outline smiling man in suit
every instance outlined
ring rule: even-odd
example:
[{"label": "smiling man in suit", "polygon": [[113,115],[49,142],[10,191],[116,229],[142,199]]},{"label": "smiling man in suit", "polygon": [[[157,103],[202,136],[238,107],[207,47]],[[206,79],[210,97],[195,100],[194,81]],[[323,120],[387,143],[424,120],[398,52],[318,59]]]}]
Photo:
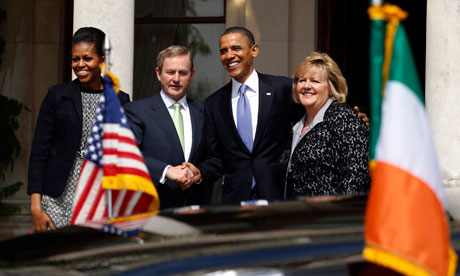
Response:
[{"label": "smiling man in suit", "polygon": [[[292,96],[292,80],[288,77],[268,75],[256,71],[253,62],[259,53],[259,47],[255,42],[253,34],[244,27],[229,27],[220,37],[220,59],[224,68],[232,79],[229,83],[215,92],[207,98],[204,104],[205,122],[204,132],[206,148],[206,157],[204,162],[195,166],[190,163],[186,164],[197,176],[200,172],[206,182],[214,181],[220,177],[224,176],[224,181],[222,189],[222,204],[238,204],[242,201],[261,199],[275,201],[281,198],[280,183],[280,177],[278,168],[280,155],[286,145],[286,141],[291,134],[291,127],[306,113],[301,105],[294,104]],[[361,118],[368,124],[368,118],[355,107]],[[199,177],[193,177],[195,182]]]},{"label": "smiling man in suit", "polygon": [[[175,45],[165,49],[158,54],[157,61],[156,75],[161,84],[161,92],[152,97],[132,102],[124,106],[127,117],[143,155],[146,165],[159,193],[161,209],[184,206],[199,203],[201,194],[198,185],[191,186],[193,175],[189,169],[180,166],[185,161],[197,163],[202,161],[204,150],[203,151],[202,135],[204,120],[202,105],[186,97],[187,89],[194,77],[193,58],[187,47]],[[178,179],[187,180],[177,184]]]},{"label": "smiling man in suit", "polygon": [[[224,175],[222,198],[222,204],[238,204],[242,201],[261,199],[272,201],[280,199],[280,189],[277,168],[281,152],[284,147],[291,128],[291,123],[297,120],[303,114],[301,108],[294,106],[291,94],[292,88],[291,78],[261,74],[254,69],[253,61],[259,52],[259,46],[255,43],[253,35],[250,31],[242,27],[230,27],[220,36],[220,58],[224,68],[232,79],[229,83],[208,97],[204,103],[205,119],[206,161],[197,166],[206,181],[214,181]],[[191,164],[187,165],[194,171],[199,171]]]}]

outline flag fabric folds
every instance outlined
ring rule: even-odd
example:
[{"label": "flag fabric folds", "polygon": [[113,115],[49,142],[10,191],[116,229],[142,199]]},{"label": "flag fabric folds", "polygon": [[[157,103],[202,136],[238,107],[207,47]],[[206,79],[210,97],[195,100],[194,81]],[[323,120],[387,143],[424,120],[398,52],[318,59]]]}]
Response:
[{"label": "flag fabric folds", "polygon": [[71,225],[80,225],[112,232],[127,234],[135,234],[148,220],[152,216],[158,212],[159,204],[158,194],[149,175],[148,171],[127,120],[113,86],[118,82],[112,74],[106,73],[103,79],[104,88],[96,114],[96,119],[88,139],[86,151],[75,195],[73,216],[71,221]]},{"label": "flag fabric folds", "polygon": [[366,209],[365,226],[365,246],[362,256],[369,261],[392,269],[406,275],[453,275],[456,269],[457,257],[450,244],[449,224],[446,215],[446,206],[441,175],[425,109],[423,92],[419,82],[409,43],[403,26],[398,22],[408,15],[397,6],[387,4],[370,7],[369,12],[371,20],[370,78],[371,102],[371,166],[372,182]]}]

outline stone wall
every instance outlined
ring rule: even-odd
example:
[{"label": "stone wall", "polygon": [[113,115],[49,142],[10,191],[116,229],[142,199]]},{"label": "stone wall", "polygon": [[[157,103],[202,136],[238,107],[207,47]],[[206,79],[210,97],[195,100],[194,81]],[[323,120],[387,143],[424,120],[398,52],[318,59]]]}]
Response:
[{"label": "stone wall", "polygon": [[292,76],[297,65],[316,48],[316,0],[227,0],[227,16],[226,23],[228,27],[233,26],[244,26],[253,32],[256,42],[260,47],[260,51],[259,55],[255,60],[255,68],[261,72],[275,75]]},{"label": "stone wall", "polygon": [[[0,187],[20,181],[24,182],[22,189],[7,201],[21,206],[23,214],[29,214],[29,198],[26,193],[27,187],[27,177],[28,161],[35,124],[40,105],[50,85],[62,82],[63,78],[63,29],[65,0],[7,0],[0,2],[0,8],[6,12],[6,21],[0,23],[0,34],[6,41],[5,51],[2,57],[2,62],[0,66],[0,94],[16,99],[26,105],[31,111],[24,111],[20,114],[19,121],[20,126],[16,134],[22,146],[22,150],[15,164],[13,173],[0,183]],[[7,227],[3,224],[0,229],[10,229],[10,233],[22,233],[27,230],[16,229],[16,226],[21,225],[30,230],[32,227],[30,215],[19,215],[12,218],[1,218],[0,223],[13,223]],[[0,233],[1,238],[4,233]]]},{"label": "stone wall", "polygon": [[[0,239],[9,236],[28,233],[32,228],[29,206],[29,198],[26,193],[28,161],[35,124],[40,106],[49,86],[64,81],[65,63],[66,33],[64,29],[69,2],[65,0],[2,0],[0,4],[0,9],[6,10],[7,20],[0,24],[0,35],[6,39],[6,47],[0,68],[0,93],[24,103],[31,111],[23,111],[20,117],[20,127],[17,134],[22,146],[22,152],[15,165],[15,170],[0,186],[20,181],[24,182],[23,189],[7,201],[22,206],[22,213],[8,218],[0,218]],[[256,68],[264,73],[290,76],[299,62],[315,48],[315,0],[227,0],[227,26],[242,25],[252,30],[261,48],[260,56],[256,59]],[[92,24],[87,17],[82,17],[82,14],[92,2],[84,0],[76,0],[75,28]],[[129,5],[129,0],[124,0],[118,4],[117,10],[126,10],[119,7],[121,5]],[[122,64],[115,61],[117,53],[114,48],[113,54],[114,64]],[[128,86],[125,90],[131,92],[129,80],[123,82]],[[103,0],[100,5],[108,2]],[[99,22],[102,27],[105,22]],[[116,35],[112,39],[117,40]]]}]

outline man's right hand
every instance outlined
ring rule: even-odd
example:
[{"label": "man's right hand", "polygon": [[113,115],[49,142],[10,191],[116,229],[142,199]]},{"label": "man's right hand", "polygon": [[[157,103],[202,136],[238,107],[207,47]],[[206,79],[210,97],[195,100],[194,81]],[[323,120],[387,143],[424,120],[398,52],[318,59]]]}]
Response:
[{"label": "man's right hand", "polygon": [[172,166],[169,167],[166,173],[166,178],[177,182],[180,184],[182,190],[184,190],[188,189],[191,184],[190,184],[193,180],[194,176],[191,170],[188,168],[184,166],[180,165],[174,167]]},{"label": "man's right hand", "polygon": [[189,183],[187,188],[192,185],[196,183],[201,180],[202,176],[200,170],[195,166],[192,163],[188,162],[183,162],[182,164],[182,168],[188,168],[193,174],[193,178],[191,182]]},{"label": "man's right hand", "polygon": [[183,162],[181,166],[182,169],[186,169],[190,171],[192,173],[192,177],[191,179],[183,178],[177,179],[176,182],[180,184],[182,189],[185,190],[191,187],[191,186],[201,180],[201,173],[198,168],[197,168],[191,163],[187,162]]},{"label": "man's right hand", "polygon": [[365,123],[368,128],[368,130],[370,130],[370,126],[369,117],[368,119],[367,114],[360,112],[359,107],[357,106],[355,106],[354,109],[358,114],[358,115]]}]

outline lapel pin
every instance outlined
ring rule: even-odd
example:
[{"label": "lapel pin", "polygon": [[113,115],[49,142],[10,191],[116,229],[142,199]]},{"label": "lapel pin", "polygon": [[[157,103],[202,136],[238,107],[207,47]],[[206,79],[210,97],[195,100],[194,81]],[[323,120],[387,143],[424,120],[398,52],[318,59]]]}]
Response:
[{"label": "lapel pin", "polygon": [[271,92],[267,92],[266,94],[267,96],[271,96]]}]

